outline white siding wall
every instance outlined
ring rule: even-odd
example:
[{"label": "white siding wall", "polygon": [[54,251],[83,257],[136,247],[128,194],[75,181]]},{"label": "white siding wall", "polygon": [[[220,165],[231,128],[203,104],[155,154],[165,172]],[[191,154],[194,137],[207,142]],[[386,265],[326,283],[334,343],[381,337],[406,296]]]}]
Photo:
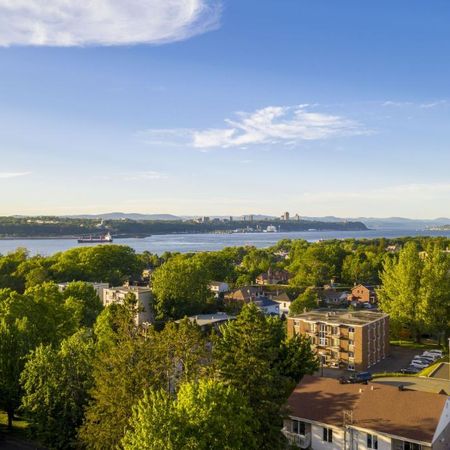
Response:
[{"label": "white siding wall", "polygon": [[[358,444],[358,448],[354,447],[352,450],[367,450],[367,432],[359,430],[354,430],[354,433],[357,433],[357,437],[356,440]],[[378,450],[391,450],[391,438],[381,435],[377,435],[378,439]],[[370,434],[376,434],[375,432]]]},{"label": "white siding wall", "polygon": [[344,449],[344,431],[340,429],[331,427],[333,430],[333,443],[323,442],[323,427],[313,424],[312,427],[312,441],[311,445],[312,449],[317,450],[340,450]]}]

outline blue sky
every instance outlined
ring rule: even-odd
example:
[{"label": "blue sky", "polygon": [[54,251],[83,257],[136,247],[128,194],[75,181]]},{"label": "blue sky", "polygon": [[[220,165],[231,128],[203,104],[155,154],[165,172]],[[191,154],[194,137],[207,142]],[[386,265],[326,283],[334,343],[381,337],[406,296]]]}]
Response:
[{"label": "blue sky", "polygon": [[208,215],[262,213],[277,215],[286,210],[303,215],[372,216],[404,216],[422,218],[450,216],[450,92],[450,3],[446,0],[380,0],[376,2],[315,0],[223,0],[95,0],[84,6],[53,0],[0,0],[0,214],[70,214],[114,211]]}]

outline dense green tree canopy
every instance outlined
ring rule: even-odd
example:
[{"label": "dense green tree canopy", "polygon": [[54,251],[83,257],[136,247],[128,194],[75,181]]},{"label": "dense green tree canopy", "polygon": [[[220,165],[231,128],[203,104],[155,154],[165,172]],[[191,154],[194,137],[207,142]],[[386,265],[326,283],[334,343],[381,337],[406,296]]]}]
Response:
[{"label": "dense green tree canopy", "polygon": [[94,344],[87,330],[81,329],[80,331],[63,341],[59,349],[42,345],[36,348],[29,357],[21,376],[24,393],[22,400],[22,406],[31,423],[31,428],[34,435],[40,441],[51,448],[60,449],[77,448],[77,429],[83,421],[84,409],[87,403],[89,396],[88,392],[92,386],[92,367],[94,356]]},{"label": "dense green tree canopy", "polygon": [[201,312],[204,309],[208,299],[211,295],[208,286],[210,279],[207,272],[203,270],[197,259],[188,258],[180,255],[172,258],[155,271],[152,277],[152,287],[155,298],[155,310],[157,319],[179,319],[186,315],[190,315]]},{"label": "dense green tree canopy", "polygon": [[378,295],[381,308],[386,312],[390,314],[391,320],[398,327],[406,327],[418,341],[426,329],[448,333],[448,322],[450,306],[450,265],[449,256],[436,245],[428,247],[427,251],[420,254],[415,243],[411,242],[406,245],[400,253],[398,257],[385,259],[381,276],[382,285],[378,291]]},{"label": "dense green tree canopy", "polygon": [[214,379],[203,379],[199,381],[186,382],[181,385],[176,397],[172,397],[164,390],[146,392],[134,410],[129,429],[123,440],[123,449],[128,450],[159,450],[163,448],[170,450],[248,450],[255,449],[254,424],[253,412],[246,403],[245,398],[234,388]]},{"label": "dense green tree canopy", "polygon": [[317,290],[313,288],[307,288],[304,292],[299,295],[291,304],[289,310],[289,314],[292,315],[300,314],[306,311],[309,311],[313,309],[318,307],[319,301]]}]

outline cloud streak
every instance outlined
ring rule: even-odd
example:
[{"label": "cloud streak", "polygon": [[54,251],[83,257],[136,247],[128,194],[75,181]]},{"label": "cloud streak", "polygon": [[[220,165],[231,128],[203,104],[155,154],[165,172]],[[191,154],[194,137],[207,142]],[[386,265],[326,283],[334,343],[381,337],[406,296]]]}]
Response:
[{"label": "cloud streak", "polygon": [[317,192],[305,193],[302,195],[303,199],[312,202],[322,202],[337,201],[348,202],[354,200],[400,201],[408,199],[416,201],[431,201],[440,198],[450,198],[450,183],[413,183],[390,186],[375,189],[354,191],[347,191],[341,192],[337,191],[327,192]]},{"label": "cloud streak", "polygon": [[31,174],[31,172],[0,172],[0,179],[7,179],[25,176]]},{"label": "cloud streak", "polygon": [[250,113],[244,112],[238,112],[235,119],[226,119],[224,128],[196,129],[151,129],[140,133],[140,137],[147,143],[158,145],[188,145],[198,149],[225,148],[239,147],[244,148],[254,145],[280,144],[289,145],[295,145],[302,141],[309,141],[322,140],[337,137],[361,135],[371,133],[355,121],[341,116],[311,111],[306,104],[295,106],[269,106]]},{"label": "cloud streak", "polygon": [[168,177],[164,174],[156,171],[135,171],[137,172],[132,172],[124,174],[122,178],[123,178],[124,181],[137,181],[156,180],[160,180],[165,179]]},{"label": "cloud streak", "polygon": [[47,46],[125,45],[140,44],[160,44],[182,40],[218,28],[221,9],[220,0],[101,0],[79,1],[57,0],[0,0],[0,46],[22,45]]}]

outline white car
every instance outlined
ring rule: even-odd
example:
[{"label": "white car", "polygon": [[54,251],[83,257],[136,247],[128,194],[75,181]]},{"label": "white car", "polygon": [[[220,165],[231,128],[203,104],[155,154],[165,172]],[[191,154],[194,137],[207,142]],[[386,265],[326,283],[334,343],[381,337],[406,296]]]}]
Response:
[{"label": "white car", "polygon": [[415,355],[414,359],[423,360],[427,361],[431,363],[433,363],[436,359],[435,357],[422,354],[423,355]]},{"label": "white car", "polygon": [[443,354],[443,351],[438,349],[432,349],[424,352],[424,353],[436,355],[437,357],[442,358]]},{"label": "white car", "polygon": [[434,361],[435,361],[441,357],[438,354],[426,351],[424,353],[423,351],[422,357],[424,357],[432,359]]},{"label": "white car", "polygon": [[429,364],[419,360],[412,360],[410,365],[414,367],[417,367],[423,369],[429,366]]}]

